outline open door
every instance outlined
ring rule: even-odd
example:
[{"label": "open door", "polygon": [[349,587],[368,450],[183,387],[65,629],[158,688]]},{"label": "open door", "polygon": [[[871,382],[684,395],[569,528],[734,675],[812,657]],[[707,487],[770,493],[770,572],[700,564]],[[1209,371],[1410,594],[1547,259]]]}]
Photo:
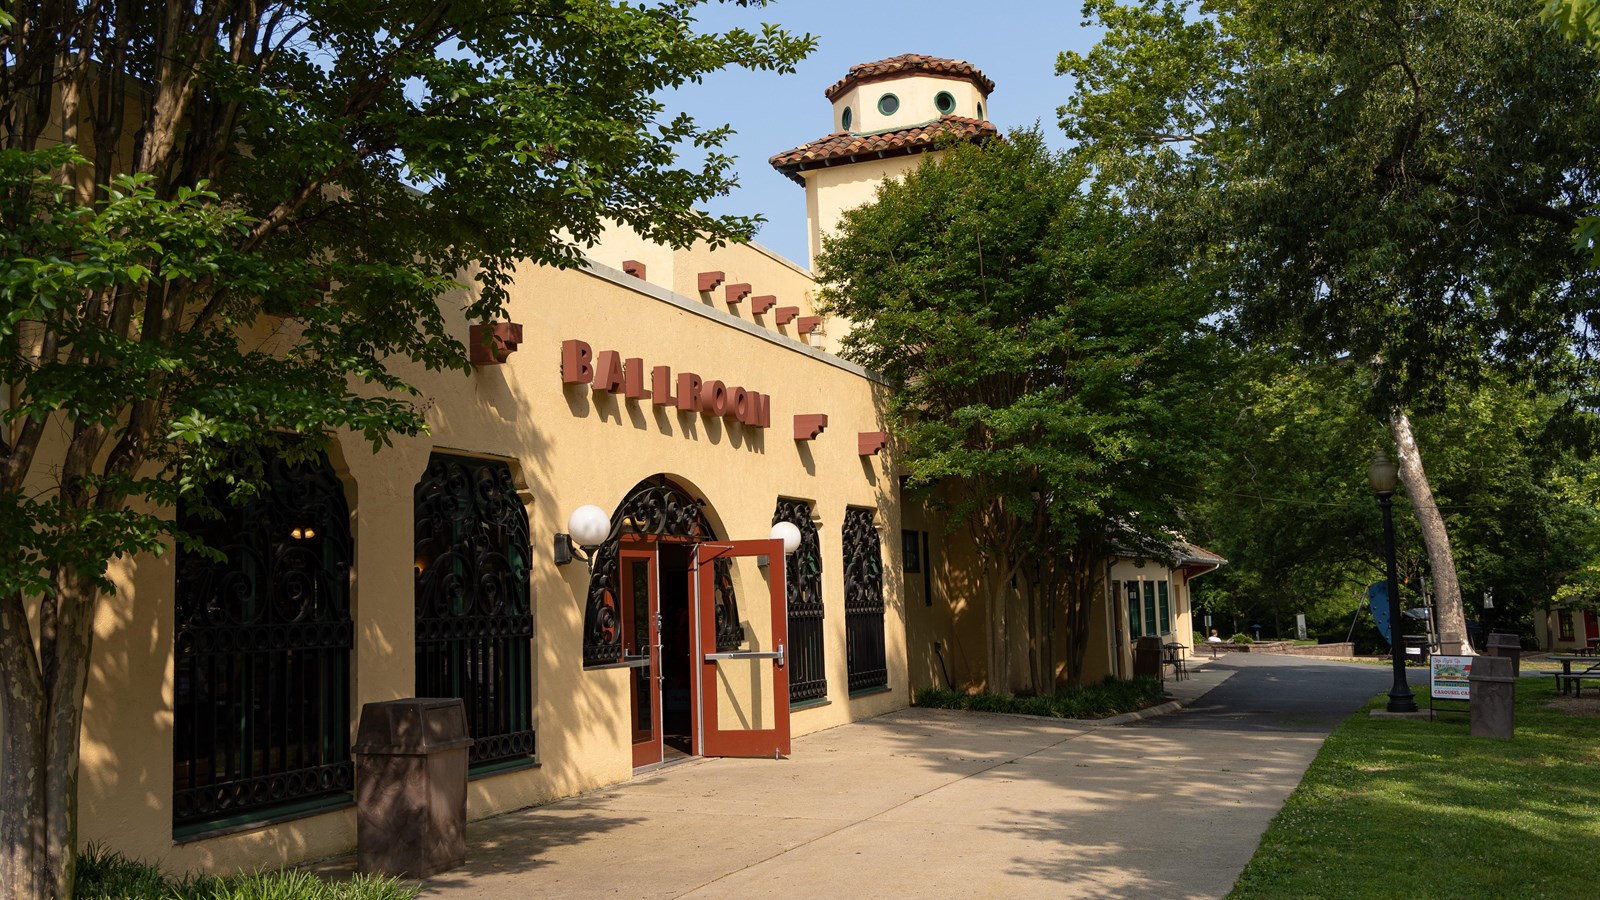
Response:
[{"label": "open door", "polygon": [[662,762],[663,756],[661,677],[661,621],[659,611],[659,570],[657,553],[653,547],[623,544],[619,551],[619,606],[623,619],[624,662],[629,668],[629,689],[631,720],[632,764],[636,767]]},{"label": "open door", "polygon": [[[782,757],[790,754],[790,719],[787,659],[787,621],[783,544],[778,540],[756,540],[699,543],[695,556],[695,653],[698,687],[697,743],[703,756]],[[731,591],[737,602],[739,646],[717,647],[717,614],[736,608],[727,595]]]}]

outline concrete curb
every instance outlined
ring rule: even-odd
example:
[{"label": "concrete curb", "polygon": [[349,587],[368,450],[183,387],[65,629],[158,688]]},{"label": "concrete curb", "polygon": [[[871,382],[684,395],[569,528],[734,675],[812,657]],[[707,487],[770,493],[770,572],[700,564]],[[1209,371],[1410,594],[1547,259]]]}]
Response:
[{"label": "concrete curb", "polygon": [[[985,714],[1026,719],[1032,721],[1047,721],[1076,727],[1091,728],[1117,726],[1129,724],[1147,719],[1174,713],[1196,702],[1207,693],[1231,677],[1235,673],[1227,672],[1214,684],[1206,686],[1204,690],[1191,696],[1175,698],[1144,709],[1100,719],[1078,719],[1064,718],[1058,719],[1019,713],[995,712]],[[917,707],[906,707],[910,709],[921,709]]]},{"label": "concrete curb", "polygon": [[1101,727],[1122,725],[1175,712],[1183,708],[1184,701],[1172,700],[1164,703],[1136,711],[1102,719],[1086,720],[1062,720],[1070,723],[1087,727]]}]

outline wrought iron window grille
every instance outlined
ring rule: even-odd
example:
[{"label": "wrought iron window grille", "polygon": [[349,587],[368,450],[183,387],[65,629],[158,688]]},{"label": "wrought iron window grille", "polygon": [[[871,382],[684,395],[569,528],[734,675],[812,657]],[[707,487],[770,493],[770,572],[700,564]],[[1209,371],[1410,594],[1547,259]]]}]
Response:
[{"label": "wrought iron window grille", "polygon": [[888,684],[884,624],[885,608],[882,587],[883,568],[880,536],[874,523],[874,510],[850,507],[846,512],[842,530],[845,568],[845,593],[848,687],[851,692],[882,687]]},{"label": "wrought iron window grille", "polygon": [[416,691],[419,697],[462,697],[474,743],[468,759],[476,766],[532,756],[537,751],[533,725],[532,668],[533,623],[530,581],[531,550],[528,516],[508,465],[502,461],[434,453],[414,490]]},{"label": "wrought iron window grille", "polygon": [[213,824],[274,818],[315,799],[349,794],[354,781],[350,750],[350,656],[354,645],[348,579],[353,556],[348,509],[342,486],[323,453],[295,466],[269,451],[261,461],[265,492],[244,505],[230,504],[226,486],[211,487],[201,504],[179,504],[178,528],[200,540],[213,554],[178,548],[175,580],[173,825],[176,834]]},{"label": "wrought iron window grille", "polygon": [[790,703],[826,698],[827,694],[824,629],[824,605],[821,581],[822,568],[819,535],[813,516],[813,504],[809,501],[779,497],[772,523],[789,522],[799,529],[802,541],[795,552],[786,558],[786,592],[790,649]]}]

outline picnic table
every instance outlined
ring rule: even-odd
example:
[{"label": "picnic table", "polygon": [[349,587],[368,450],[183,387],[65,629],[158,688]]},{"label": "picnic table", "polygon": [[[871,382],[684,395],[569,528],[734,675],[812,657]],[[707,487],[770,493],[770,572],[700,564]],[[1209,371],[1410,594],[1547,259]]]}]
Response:
[{"label": "picnic table", "polygon": [[[1548,673],[1556,678],[1558,692],[1564,695],[1570,692],[1581,698],[1582,681],[1589,679],[1600,679],[1600,655],[1557,655],[1553,654],[1546,658],[1562,663],[1561,673]],[[1575,666],[1583,666],[1580,671],[1573,671]]]}]

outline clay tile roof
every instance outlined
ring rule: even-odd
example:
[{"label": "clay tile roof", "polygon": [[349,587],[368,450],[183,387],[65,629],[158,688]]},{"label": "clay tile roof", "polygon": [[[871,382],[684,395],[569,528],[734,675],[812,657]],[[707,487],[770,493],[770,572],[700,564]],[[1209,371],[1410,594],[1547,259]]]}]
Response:
[{"label": "clay tile roof", "polygon": [[952,115],[947,115],[929,123],[892,131],[870,134],[855,134],[848,132],[838,132],[770,157],[770,164],[797,183],[804,184],[801,171],[863,156],[880,158],[913,154],[933,149],[941,139],[976,141],[995,137],[998,133],[996,127],[988,121]]},{"label": "clay tile roof", "polygon": [[825,90],[826,98],[831,101],[855,85],[904,74],[926,74],[964,79],[972,82],[987,95],[994,90],[994,82],[980,70],[965,61],[926,56],[918,54],[904,54],[870,63],[857,64],[851,67],[846,76]]}]

